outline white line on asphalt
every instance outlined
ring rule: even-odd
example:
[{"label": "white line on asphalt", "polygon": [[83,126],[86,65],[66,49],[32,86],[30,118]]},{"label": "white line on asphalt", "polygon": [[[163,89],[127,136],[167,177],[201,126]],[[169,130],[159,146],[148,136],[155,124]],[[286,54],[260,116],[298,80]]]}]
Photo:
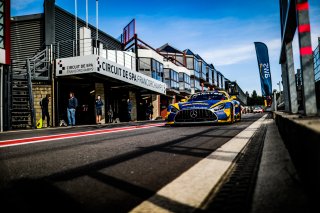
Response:
[{"label": "white line on asphalt", "polygon": [[[173,212],[173,209],[177,209],[176,204],[181,204],[181,206],[188,206],[189,211],[196,208],[199,208],[201,205],[228,170],[233,164],[237,156],[243,149],[255,132],[257,131],[264,121],[267,115],[264,115],[263,117],[256,121],[248,127],[208,156],[196,164],[177,178],[162,188],[153,196],[134,208],[131,212]],[[168,200],[172,202],[164,202],[164,200]],[[185,210],[180,209],[181,213]]]}]

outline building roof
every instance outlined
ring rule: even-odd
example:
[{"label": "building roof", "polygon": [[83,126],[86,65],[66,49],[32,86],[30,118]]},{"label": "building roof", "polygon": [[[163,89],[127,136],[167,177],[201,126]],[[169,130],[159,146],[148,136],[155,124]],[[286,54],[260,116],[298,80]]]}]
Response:
[{"label": "building roof", "polygon": [[42,13],[38,13],[40,14],[35,14],[27,15],[17,16],[11,17],[11,21],[27,21],[31,20],[40,19],[44,17],[44,14]]},{"label": "building roof", "polygon": [[183,52],[172,46],[167,43],[163,45],[156,50],[162,52],[177,53],[183,54]]},{"label": "building roof", "polygon": [[206,65],[207,63],[200,55],[196,54],[196,58],[203,61]]},{"label": "building roof", "polygon": [[213,69],[215,69],[214,65],[212,63],[210,64],[208,65]]},{"label": "building roof", "polygon": [[187,49],[183,51],[186,55],[192,55],[196,57],[196,53],[195,55],[190,49]]}]

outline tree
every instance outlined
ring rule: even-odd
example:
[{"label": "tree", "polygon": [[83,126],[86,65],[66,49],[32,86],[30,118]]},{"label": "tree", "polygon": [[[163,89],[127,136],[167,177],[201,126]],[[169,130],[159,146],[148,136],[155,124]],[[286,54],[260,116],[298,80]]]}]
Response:
[{"label": "tree", "polygon": [[247,96],[245,97],[250,97],[249,92],[247,90],[245,94]]},{"label": "tree", "polygon": [[253,99],[257,99],[258,96],[256,90],[253,90],[251,98],[252,97]]},{"label": "tree", "polygon": [[[253,90],[251,97],[247,96],[247,101],[248,106],[260,105],[264,105],[264,98],[262,96],[258,96],[257,92],[255,91],[257,90]],[[245,94],[247,95],[247,93]]]}]

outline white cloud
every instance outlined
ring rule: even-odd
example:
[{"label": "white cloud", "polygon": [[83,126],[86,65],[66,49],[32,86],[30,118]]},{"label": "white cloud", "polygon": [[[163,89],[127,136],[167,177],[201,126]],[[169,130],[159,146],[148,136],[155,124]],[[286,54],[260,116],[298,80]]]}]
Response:
[{"label": "white cloud", "polygon": [[253,44],[249,44],[251,45],[245,45],[236,47],[232,47],[221,49],[215,49],[211,51],[206,51],[201,54],[204,59],[208,61],[212,60],[215,63],[213,64],[219,66],[235,64],[250,59],[254,56],[254,51],[252,48]]},{"label": "white cloud", "polygon": [[[251,43],[246,44],[239,46],[230,46],[222,48],[216,48],[202,52],[201,54],[205,60],[209,61],[213,61],[215,65],[219,66],[223,66],[240,63],[242,62],[251,60],[256,58],[256,55],[254,46],[253,42]],[[269,57],[278,57],[280,50],[279,46],[281,45],[280,39],[272,39],[274,40],[266,41],[262,41],[267,45],[269,52]]]}]

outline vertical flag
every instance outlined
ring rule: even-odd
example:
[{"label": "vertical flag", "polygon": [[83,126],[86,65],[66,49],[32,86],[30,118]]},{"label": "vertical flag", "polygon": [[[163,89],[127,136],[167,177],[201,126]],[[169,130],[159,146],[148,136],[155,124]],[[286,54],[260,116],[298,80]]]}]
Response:
[{"label": "vertical flag", "polygon": [[268,49],[266,45],[264,43],[260,42],[254,42],[255,46],[258,64],[259,71],[260,75],[261,86],[262,96],[266,97],[272,95],[272,86],[271,75],[269,59],[268,53]]}]

